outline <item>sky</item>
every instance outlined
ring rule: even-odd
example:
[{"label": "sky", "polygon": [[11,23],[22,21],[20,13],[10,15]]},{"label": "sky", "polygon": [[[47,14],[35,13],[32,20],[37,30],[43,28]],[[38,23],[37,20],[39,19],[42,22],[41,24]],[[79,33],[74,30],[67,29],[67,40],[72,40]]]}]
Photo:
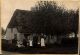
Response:
[{"label": "sky", "polygon": [[[27,10],[31,10],[29,9],[35,5],[37,1],[42,1],[40,0],[1,0],[1,28],[2,26],[5,30],[7,26],[10,21],[11,18],[13,14],[16,9]],[[54,1],[60,6],[65,8],[66,9],[71,10],[69,9],[77,10],[75,9],[79,8],[79,1],[77,0],[49,0],[50,1]],[[46,1],[47,1],[47,0],[43,0]]]}]

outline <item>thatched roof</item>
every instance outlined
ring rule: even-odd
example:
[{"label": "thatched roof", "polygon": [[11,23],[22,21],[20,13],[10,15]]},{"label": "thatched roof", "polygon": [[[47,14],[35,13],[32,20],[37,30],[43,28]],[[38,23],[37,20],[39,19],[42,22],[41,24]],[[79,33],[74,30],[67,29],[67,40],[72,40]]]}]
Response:
[{"label": "thatched roof", "polygon": [[[26,19],[26,23],[24,23],[24,25],[28,25],[28,23],[32,22],[30,20],[32,16],[31,15],[31,11],[23,10],[18,9],[16,10],[15,11],[7,27],[8,28],[17,28],[18,31],[23,33],[26,32],[30,32],[30,29],[26,28],[29,30],[25,31],[24,30],[26,29],[22,28],[21,28],[23,24],[22,23],[22,19]],[[24,22],[24,21],[23,20],[23,22]]]}]

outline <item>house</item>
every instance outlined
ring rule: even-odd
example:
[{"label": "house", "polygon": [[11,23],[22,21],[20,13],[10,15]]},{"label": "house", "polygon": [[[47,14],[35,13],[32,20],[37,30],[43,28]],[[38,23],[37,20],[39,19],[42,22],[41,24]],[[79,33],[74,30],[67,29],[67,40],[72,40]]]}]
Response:
[{"label": "house", "polygon": [[[25,33],[22,29],[22,25],[20,24],[21,22],[21,20],[19,19],[23,18],[23,13],[28,13],[28,14],[25,15],[29,16],[29,12],[30,11],[26,11],[26,12],[23,10],[21,10],[17,9],[14,13],[6,29],[6,35],[5,33],[6,38],[4,39],[9,40],[7,41],[11,44],[13,44],[12,41],[15,37],[17,40],[17,44],[19,44],[17,45],[22,44],[23,40],[25,39],[24,34]],[[28,22],[29,22],[29,21],[28,20]]]},{"label": "house", "polygon": [[[6,35],[5,33],[6,38],[4,39],[9,40],[7,41],[11,44],[15,44],[13,43],[13,39],[16,39],[17,44],[15,45],[19,47],[23,46],[23,41],[26,40],[26,44],[25,45],[29,46],[38,45],[36,44],[43,46],[45,46],[45,44],[50,43],[50,44],[54,44],[56,42],[61,43],[61,39],[64,38],[65,35],[58,35],[60,36],[55,35],[51,36],[53,35],[46,35],[42,33],[38,34],[39,33],[34,33],[32,29],[33,27],[31,25],[32,19],[31,21],[32,17],[32,16],[34,13],[30,11],[22,10],[17,9],[14,13],[6,29]],[[71,36],[75,34],[76,33],[72,34]],[[66,34],[66,36],[67,36],[67,35]]]}]

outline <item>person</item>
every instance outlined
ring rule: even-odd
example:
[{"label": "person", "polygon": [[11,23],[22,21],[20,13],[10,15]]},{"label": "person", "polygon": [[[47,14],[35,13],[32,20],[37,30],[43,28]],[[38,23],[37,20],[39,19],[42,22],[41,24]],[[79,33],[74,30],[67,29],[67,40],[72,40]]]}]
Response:
[{"label": "person", "polygon": [[33,46],[36,47],[39,45],[37,44],[38,42],[38,37],[36,36],[34,36],[33,39]]},{"label": "person", "polygon": [[44,38],[41,38],[41,47],[44,47],[45,45]]},{"label": "person", "polygon": [[23,44],[26,48],[27,46],[27,42],[25,38],[23,41]]}]

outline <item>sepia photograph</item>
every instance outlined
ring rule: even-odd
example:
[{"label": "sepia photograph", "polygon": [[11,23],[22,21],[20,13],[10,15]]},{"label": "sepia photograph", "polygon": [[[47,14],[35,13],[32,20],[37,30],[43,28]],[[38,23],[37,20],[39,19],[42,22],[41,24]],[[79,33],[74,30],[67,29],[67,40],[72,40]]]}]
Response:
[{"label": "sepia photograph", "polygon": [[1,0],[1,46],[2,54],[12,54],[10,53],[15,54],[78,54],[78,48],[79,46],[78,47],[79,34],[78,36],[79,32],[79,4],[78,6],[79,1],[70,1],[64,0],[66,1],[62,0],[61,1],[55,0]]}]

